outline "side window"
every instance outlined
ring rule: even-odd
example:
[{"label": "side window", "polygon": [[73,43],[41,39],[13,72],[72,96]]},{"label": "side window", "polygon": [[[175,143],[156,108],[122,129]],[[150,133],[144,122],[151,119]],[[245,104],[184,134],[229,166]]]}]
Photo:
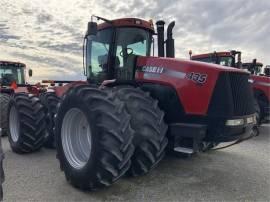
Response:
[{"label": "side window", "polygon": [[112,37],[112,30],[110,29],[106,29],[98,32],[97,35],[93,36],[94,35],[89,35],[87,39],[86,50],[86,59],[87,75],[89,79],[95,82],[100,82],[107,78],[108,77],[109,61],[109,53]]},{"label": "side window", "polygon": [[91,60],[91,64],[92,72],[95,76],[96,75],[101,72],[106,72],[108,67],[108,61],[109,45],[107,44],[102,43],[93,41],[92,43]]},{"label": "side window", "polygon": [[16,78],[17,82],[17,83],[21,84],[22,82],[22,74],[21,69],[18,68],[17,71],[17,80]]}]

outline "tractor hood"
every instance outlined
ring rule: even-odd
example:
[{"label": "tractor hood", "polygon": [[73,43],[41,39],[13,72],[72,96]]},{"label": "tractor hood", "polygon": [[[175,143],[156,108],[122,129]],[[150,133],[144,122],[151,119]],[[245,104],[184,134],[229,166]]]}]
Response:
[{"label": "tractor hood", "polygon": [[252,75],[249,80],[249,81],[252,85],[254,90],[258,92],[260,92],[265,95],[266,99],[267,97],[268,102],[270,102],[270,77],[262,76]]},{"label": "tractor hood", "polygon": [[212,95],[218,79],[220,76],[224,76],[224,74],[232,74],[242,78],[247,86],[248,84],[249,73],[239,69],[212,64],[194,61],[170,58],[152,57],[138,57],[137,62],[135,76],[136,81],[146,83],[154,83],[154,84],[170,86],[174,88],[182,102],[186,103],[185,106],[185,112],[192,114],[206,114]]},{"label": "tractor hood", "polygon": [[270,85],[270,77],[265,76],[251,75],[251,77],[250,81],[253,82],[262,82],[268,84],[269,87]]},{"label": "tractor hood", "polygon": [[154,66],[167,68],[181,71],[191,69],[199,71],[203,70],[207,71],[216,72],[222,72],[227,71],[231,72],[248,73],[244,71],[243,70],[225,66],[209,63],[194,61],[182,59],[169,58],[155,57],[139,57],[138,60],[139,64],[144,64],[149,66],[153,65]]}]

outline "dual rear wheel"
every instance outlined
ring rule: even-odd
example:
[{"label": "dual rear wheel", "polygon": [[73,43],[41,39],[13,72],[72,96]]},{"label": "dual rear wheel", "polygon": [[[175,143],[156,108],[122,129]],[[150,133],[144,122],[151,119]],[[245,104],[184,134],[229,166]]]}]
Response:
[{"label": "dual rear wheel", "polygon": [[29,94],[21,93],[12,95],[8,106],[8,136],[11,148],[14,152],[19,153],[27,153],[35,151],[40,149],[43,145],[45,140],[46,132],[45,111],[43,106],[40,101],[36,96]]},{"label": "dual rear wheel", "polygon": [[163,120],[164,113],[159,109],[155,100],[151,98],[148,94],[137,88],[127,87],[108,89],[103,91],[87,86],[80,86],[69,90],[62,100],[56,118],[56,141],[57,155],[60,162],[60,167],[65,173],[67,180],[73,185],[81,189],[91,190],[110,185],[126,173],[132,176],[136,176],[145,174],[155,167],[162,158],[168,141],[165,135],[167,127]]}]

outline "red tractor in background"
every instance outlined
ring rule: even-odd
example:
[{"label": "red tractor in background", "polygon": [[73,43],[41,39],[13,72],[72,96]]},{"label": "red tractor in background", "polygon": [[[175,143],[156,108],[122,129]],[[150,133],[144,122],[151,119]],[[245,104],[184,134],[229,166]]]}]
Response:
[{"label": "red tractor in background", "polygon": [[[18,62],[4,61],[0,61],[0,108],[1,112],[0,123],[0,128],[2,128],[2,134],[6,136],[8,126],[7,125],[7,111],[9,99],[12,93],[24,92],[37,94],[37,89],[26,83],[26,68],[25,64]],[[32,71],[30,68],[28,73],[30,77],[31,75],[32,77]]]},{"label": "red tractor in background", "polygon": [[252,75],[255,75],[264,76],[264,74],[261,74],[263,66],[263,63],[259,62],[258,63],[256,59],[255,58],[252,62],[246,63],[242,63],[242,69],[248,70]]},{"label": "red tractor in background", "polygon": [[[70,83],[66,85],[54,87],[50,93],[60,99],[58,104],[47,98],[47,105],[53,109],[46,112],[38,97],[30,97],[25,94],[14,94],[9,104],[8,110],[9,116],[9,131],[10,141],[12,150],[18,153],[32,152],[40,148],[46,134],[46,116],[51,118],[51,129],[54,135],[58,159],[68,181],[75,187],[85,190],[93,190],[111,185],[125,174],[132,176],[144,175],[157,166],[164,156],[166,148],[171,151],[180,153],[191,154],[202,150],[205,146],[210,147],[221,142],[235,141],[239,142],[251,137],[251,131],[256,121],[251,85],[248,81],[249,74],[241,70],[233,68],[224,68],[218,65],[202,63],[174,58],[174,40],[172,36],[173,22],[168,25],[167,32],[167,39],[164,41],[164,21],[157,21],[157,34],[151,21],[134,18],[126,18],[114,20],[105,19],[97,16],[92,16],[105,22],[98,24],[93,21],[89,22],[84,45],[84,59],[87,81]],[[158,57],[151,56],[151,50],[156,34],[158,39]],[[29,134],[39,141],[29,141]]]},{"label": "red tractor in background", "polygon": [[266,65],[264,69],[264,74],[262,75],[269,77],[270,77],[270,65]]},{"label": "red tractor in background", "polygon": [[233,67],[246,70],[250,72],[251,74],[249,81],[252,85],[255,97],[258,105],[257,109],[258,117],[258,123],[266,122],[270,122],[270,81],[269,74],[267,68],[265,69],[264,74],[260,74],[263,64],[255,61],[257,60],[255,58],[252,63],[242,63],[241,58],[241,51],[229,51],[227,52],[217,52],[204,54],[194,55],[190,51],[190,56],[191,60],[219,64],[224,66]]},{"label": "red tractor in background", "polygon": [[[29,97],[33,97],[32,98],[31,104],[35,105],[36,101],[38,104],[41,100],[41,104],[45,106],[46,111],[53,110],[47,104],[48,99],[58,102],[58,97],[54,96],[54,94],[46,93],[48,89],[48,85],[45,85],[38,83],[34,85],[28,84],[26,80],[26,66],[24,63],[7,61],[0,61],[0,108],[1,112],[0,123],[0,128],[2,128],[2,134],[3,136],[7,135],[8,130],[9,126],[8,127],[9,118],[14,118],[8,116],[8,105],[11,95],[23,93]],[[46,134],[45,143],[41,144],[47,147],[54,147],[54,143],[51,139],[51,132],[49,129]],[[35,136],[30,136],[31,133],[28,133],[28,141],[39,141],[39,138],[35,138]],[[51,117],[46,116],[47,124],[51,124]],[[31,77],[33,73],[30,68],[28,71],[28,76]],[[68,81],[54,81],[53,83],[66,83]],[[35,95],[39,97],[39,100],[35,99]],[[51,81],[44,81],[47,83],[52,83]],[[22,99],[21,102],[27,105]],[[33,125],[30,127],[34,127]]]}]

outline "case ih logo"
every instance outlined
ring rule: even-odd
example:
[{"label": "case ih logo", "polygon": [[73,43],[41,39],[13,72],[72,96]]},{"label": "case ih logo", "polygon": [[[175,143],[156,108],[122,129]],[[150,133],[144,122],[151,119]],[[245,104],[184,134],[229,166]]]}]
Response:
[{"label": "case ih logo", "polygon": [[149,66],[143,66],[141,70],[143,72],[151,73],[155,73],[159,74],[163,73],[164,69],[163,67]]},{"label": "case ih logo", "polygon": [[196,83],[199,84],[204,84],[206,82],[207,78],[207,74],[195,73],[196,72],[191,72],[186,74],[186,78],[189,80],[191,80]]}]

